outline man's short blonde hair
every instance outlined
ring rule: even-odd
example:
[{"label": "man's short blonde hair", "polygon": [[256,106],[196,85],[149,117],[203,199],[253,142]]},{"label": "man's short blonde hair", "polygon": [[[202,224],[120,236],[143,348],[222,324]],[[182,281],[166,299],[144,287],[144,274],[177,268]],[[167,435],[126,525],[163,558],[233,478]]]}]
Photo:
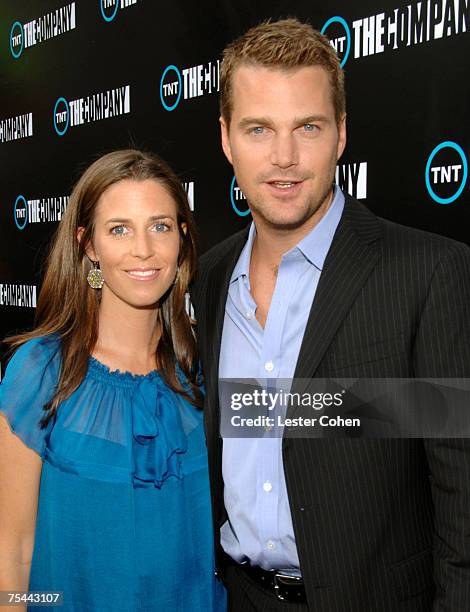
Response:
[{"label": "man's short blonde hair", "polygon": [[229,126],[233,108],[232,92],[234,71],[241,65],[270,67],[274,69],[287,70],[311,66],[321,66],[327,71],[331,87],[332,100],[338,125],[346,109],[344,75],[338,56],[326,37],[306,23],[302,23],[294,17],[274,22],[269,20],[249,29],[246,33],[228,45],[224,50],[220,74],[220,113]]}]

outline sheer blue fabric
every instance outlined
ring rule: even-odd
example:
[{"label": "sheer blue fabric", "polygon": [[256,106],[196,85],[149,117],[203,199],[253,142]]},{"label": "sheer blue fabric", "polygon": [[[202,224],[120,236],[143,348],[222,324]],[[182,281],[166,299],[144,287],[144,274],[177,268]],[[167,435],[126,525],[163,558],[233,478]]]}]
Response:
[{"label": "sheer blue fabric", "polygon": [[43,430],[39,426],[44,404],[51,400],[60,370],[60,342],[53,336],[32,340],[21,346],[10,361],[0,388],[0,411],[5,414],[13,431],[43,459],[34,550],[29,590],[63,591],[65,611],[108,611],[156,610],[194,612],[222,611],[226,609],[224,588],[214,577],[213,542],[207,461],[201,412],[167,387],[157,372],[142,376],[112,371],[91,357],[86,378],[72,396],[60,405],[55,421]]}]

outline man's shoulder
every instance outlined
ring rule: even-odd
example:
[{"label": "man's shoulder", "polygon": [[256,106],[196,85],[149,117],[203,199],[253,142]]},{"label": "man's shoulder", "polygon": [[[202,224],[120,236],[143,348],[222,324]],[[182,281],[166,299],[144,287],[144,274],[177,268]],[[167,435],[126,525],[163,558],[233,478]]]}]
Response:
[{"label": "man's shoulder", "polygon": [[241,250],[242,245],[246,242],[249,228],[244,228],[213,246],[200,257],[198,265],[199,273],[204,275],[208,273],[225,258],[233,253],[235,249]]},{"label": "man's shoulder", "polygon": [[468,245],[446,236],[431,232],[399,224],[385,219],[381,219],[384,228],[385,246],[391,252],[399,250],[404,258],[412,257],[423,264],[426,260],[427,263],[433,262],[437,265],[441,261],[446,259],[453,260],[461,259],[466,260],[470,260],[470,249]]},{"label": "man's shoulder", "polygon": [[470,257],[470,249],[468,245],[443,235],[401,224],[374,214],[371,204],[367,206],[351,197],[346,197],[347,206],[353,216],[360,216],[362,223],[374,219],[379,226],[384,250],[395,253],[399,252],[403,255],[414,254],[425,256],[431,256],[438,259],[447,254],[459,254],[465,257]]},{"label": "man's shoulder", "polygon": [[219,277],[223,278],[229,266],[235,264],[234,257],[240,253],[247,239],[249,228],[244,229],[230,236],[214,246],[207,251],[199,258],[197,270],[195,277],[189,287],[189,291],[194,305],[204,300],[204,293],[207,287],[213,271],[220,265],[217,273]]}]

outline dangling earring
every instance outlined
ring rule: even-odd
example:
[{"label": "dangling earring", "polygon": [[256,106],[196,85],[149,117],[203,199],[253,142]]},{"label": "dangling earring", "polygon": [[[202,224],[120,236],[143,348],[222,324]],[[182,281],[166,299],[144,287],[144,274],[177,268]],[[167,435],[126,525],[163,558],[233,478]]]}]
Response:
[{"label": "dangling earring", "polygon": [[94,289],[101,289],[104,283],[104,278],[101,270],[99,267],[99,263],[93,260],[93,268],[88,273],[87,277],[87,281],[90,287]]}]

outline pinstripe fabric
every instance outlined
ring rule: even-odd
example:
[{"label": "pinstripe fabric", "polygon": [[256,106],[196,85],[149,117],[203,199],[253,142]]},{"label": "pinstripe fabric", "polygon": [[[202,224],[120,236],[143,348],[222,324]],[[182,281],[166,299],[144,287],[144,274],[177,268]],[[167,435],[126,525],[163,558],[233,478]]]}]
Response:
[{"label": "pinstripe fabric", "polygon": [[[297,546],[310,609],[323,612],[408,611],[470,611],[470,445],[468,440],[365,440],[321,439],[284,439],[283,460]],[[466,245],[379,219],[359,203],[347,196],[345,210],[324,266],[298,358],[295,377],[470,377],[470,251]],[[191,292],[198,322],[198,339],[207,384],[206,421],[216,533],[225,519],[221,470],[221,441],[218,435],[219,414],[217,392],[218,365],[224,308],[230,274],[247,237],[243,230],[202,256],[199,277]]]}]

